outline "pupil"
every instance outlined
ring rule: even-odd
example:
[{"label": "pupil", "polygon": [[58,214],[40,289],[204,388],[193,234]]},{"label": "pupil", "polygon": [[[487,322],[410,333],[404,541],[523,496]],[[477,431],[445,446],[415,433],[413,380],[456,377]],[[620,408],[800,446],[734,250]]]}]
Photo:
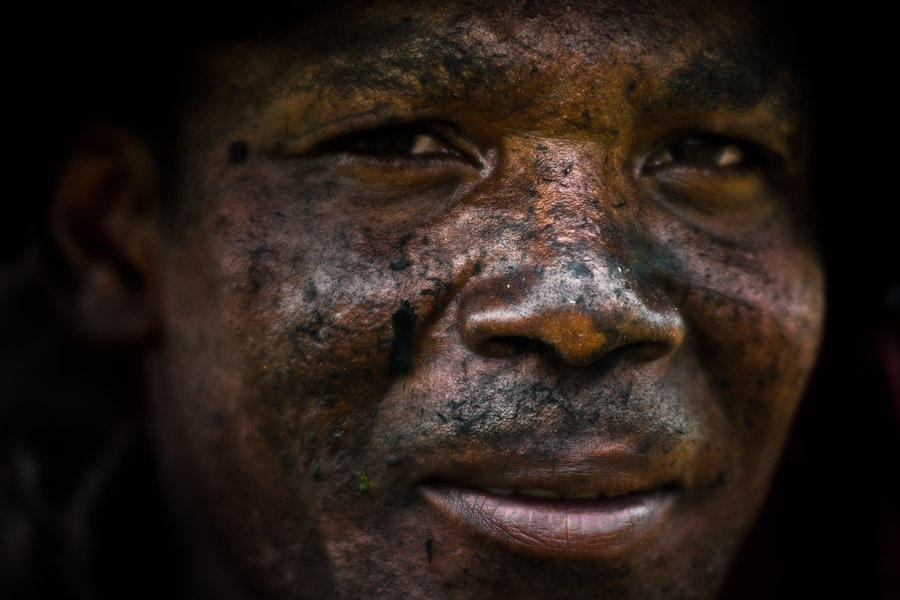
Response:
[{"label": "pupil", "polygon": [[699,138],[688,138],[675,146],[671,151],[675,160],[695,163],[708,164],[717,164],[720,160],[725,149],[725,144],[716,141]]},{"label": "pupil", "polygon": [[414,147],[417,136],[414,132],[406,130],[383,132],[374,132],[358,141],[358,150],[368,153],[379,154],[407,154],[411,153]]}]

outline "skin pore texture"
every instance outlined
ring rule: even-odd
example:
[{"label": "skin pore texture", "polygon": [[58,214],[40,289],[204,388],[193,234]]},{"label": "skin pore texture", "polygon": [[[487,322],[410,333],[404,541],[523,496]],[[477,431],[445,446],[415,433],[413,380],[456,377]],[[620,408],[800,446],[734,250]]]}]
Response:
[{"label": "skin pore texture", "polygon": [[688,5],[572,1],[364,5],[245,42],[208,48],[194,57],[195,85],[181,120],[173,198],[157,226],[155,293],[160,303],[160,342],[147,363],[159,457],[176,496],[227,571],[256,598],[711,598],[759,507],[818,350],[823,310],[823,271],[807,213],[805,126],[790,76],[766,52],[751,12],[699,2]]}]

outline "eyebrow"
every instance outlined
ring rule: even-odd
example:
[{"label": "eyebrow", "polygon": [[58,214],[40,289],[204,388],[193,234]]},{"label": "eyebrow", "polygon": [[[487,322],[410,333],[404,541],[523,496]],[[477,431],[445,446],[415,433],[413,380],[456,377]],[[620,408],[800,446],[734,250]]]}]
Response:
[{"label": "eyebrow", "polygon": [[[447,35],[415,36],[403,22],[372,27],[364,39],[373,39],[373,44],[359,44],[357,39],[340,39],[319,48],[316,53],[328,63],[323,71],[325,87],[339,93],[366,90],[400,94],[404,96],[442,99],[479,92],[488,92],[533,69],[533,61],[514,52],[489,54],[475,51]],[[743,40],[721,40],[689,57],[683,65],[671,71],[663,80],[659,94],[647,99],[644,108],[651,109],[661,104],[668,109],[703,109],[712,107],[739,110],[749,109],[771,99],[782,104],[791,94],[776,73],[781,65],[775,53],[763,50],[752,38]]]},{"label": "eyebrow", "polygon": [[667,106],[689,107],[720,106],[735,110],[745,109],[761,104],[772,92],[783,91],[775,74],[779,65],[774,56],[746,48],[741,52],[735,47],[719,47],[714,51],[706,50],[694,54],[686,65],[673,71],[664,82],[664,98]]},{"label": "eyebrow", "polygon": [[329,64],[322,73],[327,75],[326,85],[338,91],[365,89],[411,95],[458,95],[460,89],[472,90],[490,87],[493,82],[501,82],[518,68],[525,68],[526,60],[504,54],[485,55],[471,50],[448,36],[435,35],[423,37],[395,39],[396,43],[385,42],[393,36],[384,35],[375,46],[344,44],[329,49],[329,53],[321,56]]}]

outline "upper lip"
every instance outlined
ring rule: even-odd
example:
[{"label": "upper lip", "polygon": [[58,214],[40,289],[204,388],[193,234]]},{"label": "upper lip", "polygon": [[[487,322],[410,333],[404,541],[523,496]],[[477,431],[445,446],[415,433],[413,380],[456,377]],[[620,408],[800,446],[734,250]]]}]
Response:
[{"label": "upper lip", "polygon": [[470,448],[462,452],[447,455],[437,454],[438,458],[433,465],[429,465],[417,479],[422,484],[441,482],[466,487],[517,490],[544,490],[566,496],[573,496],[595,492],[605,496],[652,490],[668,486],[679,486],[685,484],[680,475],[672,470],[672,462],[635,450],[635,445],[627,443],[607,443],[590,447],[563,451],[550,458],[534,456],[524,452],[483,452]]}]

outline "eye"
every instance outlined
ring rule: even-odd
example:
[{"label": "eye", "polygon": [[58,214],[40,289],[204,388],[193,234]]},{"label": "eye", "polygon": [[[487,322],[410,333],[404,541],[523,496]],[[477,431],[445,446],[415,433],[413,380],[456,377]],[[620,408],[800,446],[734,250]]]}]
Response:
[{"label": "eye", "polygon": [[442,158],[472,161],[472,155],[464,148],[466,144],[452,127],[444,123],[416,122],[410,124],[389,126],[346,134],[321,144],[312,151],[316,154],[341,153],[393,161],[405,159],[411,161]]},{"label": "eye", "polygon": [[359,152],[368,154],[397,156],[398,155],[418,156],[435,153],[452,153],[445,143],[428,132],[418,131],[408,128],[402,128],[391,130],[379,130],[364,133],[349,139],[348,149]]},{"label": "eye", "polygon": [[692,134],[676,139],[657,152],[646,164],[647,168],[663,167],[667,165],[690,167],[705,169],[735,169],[743,167],[764,166],[762,167],[774,166],[776,158],[755,145],[720,136],[701,134]]}]

